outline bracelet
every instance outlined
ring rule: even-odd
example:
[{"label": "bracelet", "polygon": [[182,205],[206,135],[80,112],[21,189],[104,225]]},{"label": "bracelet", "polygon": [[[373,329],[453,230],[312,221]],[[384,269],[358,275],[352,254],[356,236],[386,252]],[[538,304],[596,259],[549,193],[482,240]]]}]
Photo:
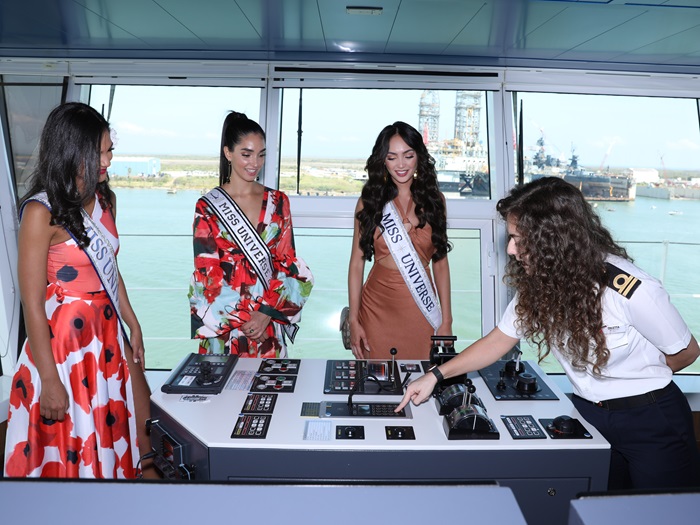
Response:
[{"label": "bracelet", "polygon": [[438,366],[436,365],[429,369],[430,370],[436,378],[438,382],[438,383],[444,380],[444,376],[443,375],[439,370]]}]

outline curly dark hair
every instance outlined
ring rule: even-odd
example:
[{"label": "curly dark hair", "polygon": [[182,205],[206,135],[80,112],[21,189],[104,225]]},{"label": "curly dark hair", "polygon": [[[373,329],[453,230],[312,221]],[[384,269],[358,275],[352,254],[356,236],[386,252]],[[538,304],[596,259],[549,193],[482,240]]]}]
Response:
[{"label": "curly dark hair", "polygon": [[250,119],[243,113],[231,111],[226,117],[222,126],[221,142],[220,149],[219,185],[222,185],[228,181],[230,176],[230,164],[224,153],[224,146],[232,152],[236,145],[240,143],[245,136],[251,133],[259,134],[265,142],[266,137],[262,127],[256,122]]},{"label": "curly dark hair", "polygon": [[519,257],[527,263],[525,267],[512,255],[506,267],[506,282],[518,292],[517,314],[524,337],[536,343],[540,362],[546,357],[552,347],[559,348],[576,369],[584,370],[589,364],[598,376],[610,357],[603,332],[602,309],[602,297],[607,283],[605,259],[609,253],[631,260],[625,249],[615,242],[579,189],[558,177],[544,177],[513,189],[509,195],[497,203],[497,211],[504,220],[514,221],[520,237],[518,241]]},{"label": "curly dark hair", "polygon": [[[31,185],[24,200],[45,190],[51,206],[51,224],[63,227],[73,235],[79,245],[84,248],[90,243],[85,231],[81,210],[84,202],[97,193],[100,206],[104,209],[110,208],[113,194],[107,180],[99,183],[101,146],[103,135],[110,132],[110,126],[101,114],[88,105],[77,102],[69,102],[60,105],[53,109],[46,120],[40,139],[38,161],[33,173]],[[83,193],[79,190],[76,179],[79,175],[83,177]]]},{"label": "curly dark hair", "polygon": [[446,206],[438,187],[434,158],[428,152],[421,135],[415,128],[403,122],[398,121],[385,127],[378,136],[365,166],[368,176],[361,193],[363,208],[355,215],[359,222],[359,243],[364,259],[370,261],[374,253],[374,234],[377,227],[381,227],[382,212],[384,205],[398,196],[398,189],[386,170],[385,163],[391,138],[397,135],[401,137],[408,146],[416,152],[418,162],[416,176],[411,185],[411,191],[420,228],[424,227],[426,223],[432,227],[432,242],[436,250],[431,260],[436,261],[445,257],[452,247],[447,238]]}]

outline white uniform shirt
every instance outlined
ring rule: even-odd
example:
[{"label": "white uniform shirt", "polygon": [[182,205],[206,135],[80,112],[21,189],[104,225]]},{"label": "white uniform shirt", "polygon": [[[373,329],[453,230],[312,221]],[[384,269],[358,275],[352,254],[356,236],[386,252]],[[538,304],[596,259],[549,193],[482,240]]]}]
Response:
[{"label": "white uniform shirt", "polygon": [[[659,281],[625,259],[610,255],[606,261],[619,269],[615,274],[612,289],[609,285],[603,293],[603,326],[610,357],[600,376],[593,375],[591,365],[582,371],[573,368],[567,358],[561,354],[557,348],[550,349],[564,369],[577,395],[592,402],[641,394],[667,386],[672,378],[672,371],[666,364],[664,354],[672,355],[686,348],[691,340],[690,330],[675,307],[671,304],[669,296]],[[503,333],[514,338],[522,339],[522,331],[517,328],[515,309],[517,294],[507,308],[498,326]]]}]

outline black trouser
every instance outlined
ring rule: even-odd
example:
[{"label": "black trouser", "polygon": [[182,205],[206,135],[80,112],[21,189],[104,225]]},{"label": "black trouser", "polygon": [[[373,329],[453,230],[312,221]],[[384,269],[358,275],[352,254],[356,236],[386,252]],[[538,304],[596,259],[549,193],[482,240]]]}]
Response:
[{"label": "black trouser", "polygon": [[676,384],[672,383],[662,396],[643,406],[619,409],[606,409],[574,395],[573,403],[584,419],[593,425],[611,445],[611,459],[608,490],[700,487],[700,454],[695,438],[691,411],[686,398]]}]

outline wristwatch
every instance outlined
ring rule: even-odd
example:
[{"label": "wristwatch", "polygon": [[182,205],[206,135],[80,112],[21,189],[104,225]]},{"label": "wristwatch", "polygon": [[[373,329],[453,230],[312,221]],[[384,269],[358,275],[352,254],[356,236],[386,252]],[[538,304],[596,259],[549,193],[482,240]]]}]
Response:
[{"label": "wristwatch", "polygon": [[436,365],[435,365],[428,370],[433,373],[433,374],[436,378],[438,382],[438,383],[444,380],[444,376],[443,375],[439,370],[438,366]]}]

